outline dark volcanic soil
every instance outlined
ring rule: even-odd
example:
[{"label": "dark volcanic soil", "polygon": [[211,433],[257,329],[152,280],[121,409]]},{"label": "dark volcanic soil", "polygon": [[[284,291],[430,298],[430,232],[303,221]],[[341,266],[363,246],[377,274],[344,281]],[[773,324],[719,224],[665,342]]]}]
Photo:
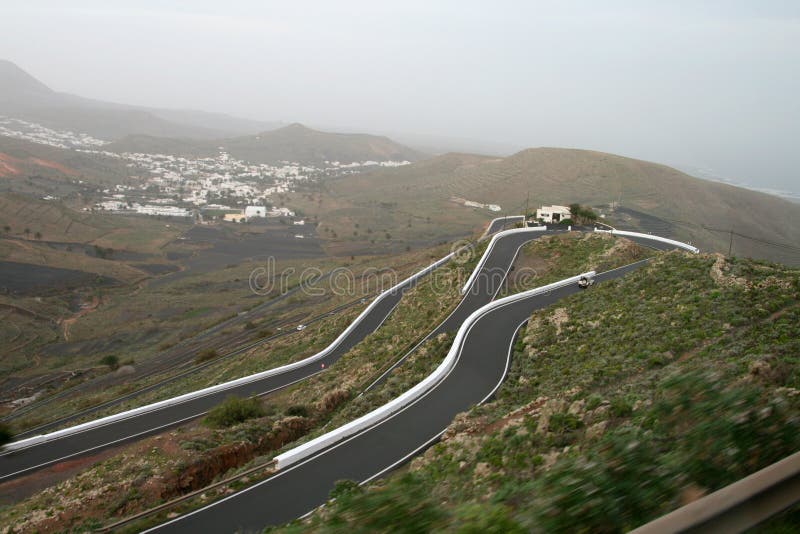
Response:
[{"label": "dark volcanic soil", "polygon": [[16,295],[37,295],[63,291],[81,287],[90,286],[95,287],[117,285],[122,282],[112,278],[82,271],[5,261],[0,261],[0,293]]}]

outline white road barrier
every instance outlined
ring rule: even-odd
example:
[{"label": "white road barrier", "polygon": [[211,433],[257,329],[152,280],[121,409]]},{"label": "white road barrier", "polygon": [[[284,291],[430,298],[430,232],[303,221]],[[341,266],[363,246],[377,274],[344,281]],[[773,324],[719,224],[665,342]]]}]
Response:
[{"label": "white road barrier", "polygon": [[577,283],[581,277],[593,278],[596,272],[591,271],[550,284],[496,300],[478,309],[467,318],[459,329],[448,353],[436,370],[415,386],[393,400],[355,420],[275,457],[277,469],[281,469],[298,462],[346,438],[389,418],[392,414],[412,404],[432,389],[451,372],[458,358],[465,338],[471,326],[487,313],[506,304],[528,298],[535,295],[545,293],[564,286]]},{"label": "white road barrier", "polygon": [[[383,299],[407,285],[426,275],[451,259],[456,253],[451,253],[378,295],[352,323],[327,347],[318,353],[303,360],[168,399],[130,410],[49,433],[32,437],[6,444],[1,451],[6,452],[26,448],[98,427],[185,402],[293,370],[315,362],[329,355],[363,320]],[[516,233],[545,231],[548,227],[535,227],[506,230],[494,234],[485,252],[462,289],[462,295],[471,287],[498,239],[503,236]],[[612,233],[614,235],[638,237],[664,242],[695,253],[700,252],[697,248],[682,242],[642,233],[613,230],[603,230],[595,228],[596,232]],[[577,282],[578,276],[569,279],[498,300],[487,305],[472,314],[467,320],[466,324],[481,311],[489,311],[492,307],[516,298],[524,298],[538,291],[546,291],[572,281]],[[398,402],[411,402],[410,398],[418,392],[417,388],[413,388],[385,406]],[[433,385],[427,379],[416,386],[429,388]],[[297,448],[309,446],[318,440],[314,440]],[[291,450],[278,458],[289,455]],[[347,435],[359,430],[351,430]],[[323,439],[327,434],[316,439]],[[321,445],[317,450],[328,445]],[[290,461],[290,456],[283,462]],[[350,424],[358,423],[359,419]],[[442,365],[448,361],[447,357]]]},{"label": "white road barrier", "polygon": [[407,285],[424,276],[452,258],[455,253],[451,253],[378,295],[346,329],[329,345],[317,354],[296,362],[213,386],[147,405],[49,433],[35,436],[6,444],[2,451],[12,451],[26,448],[98,427],[185,402],[208,395],[227,390],[302,367],[324,358],[330,354],[363,320],[383,299]]},{"label": "white road barrier", "polygon": [[593,231],[600,233],[607,233],[618,236],[623,236],[636,237],[653,240],[669,244],[697,254],[699,250],[697,247],[678,241],[654,235],[635,232],[616,230],[617,229],[610,230],[606,230],[595,227]]},{"label": "white road barrier", "polygon": [[523,228],[507,230],[495,233],[492,237],[490,242],[480,260],[468,279],[461,291],[463,296],[472,285],[477,275],[484,265],[498,239],[505,236],[516,233],[539,232],[546,231],[548,227],[544,226],[539,227]]},{"label": "white road barrier", "polygon": [[486,229],[482,235],[479,239],[479,241],[484,239],[489,236],[489,232],[494,224],[499,221],[503,220],[504,221],[516,221],[523,222],[525,217],[522,215],[514,215],[512,216],[499,217],[491,220],[488,225]]}]

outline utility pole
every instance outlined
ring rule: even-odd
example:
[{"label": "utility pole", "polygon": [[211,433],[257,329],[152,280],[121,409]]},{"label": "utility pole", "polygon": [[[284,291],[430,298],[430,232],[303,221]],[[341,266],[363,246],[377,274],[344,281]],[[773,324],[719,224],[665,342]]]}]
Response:
[{"label": "utility pole", "polygon": [[528,190],[526,198],[526,202],[524,216],[526,222],[529,210],[529,190]]},{"label": "utility pole", "polygon": [[732,227],[730,230],[730,235],[729,248],[728,257],[730,258],[732,254],[733,234]]}]

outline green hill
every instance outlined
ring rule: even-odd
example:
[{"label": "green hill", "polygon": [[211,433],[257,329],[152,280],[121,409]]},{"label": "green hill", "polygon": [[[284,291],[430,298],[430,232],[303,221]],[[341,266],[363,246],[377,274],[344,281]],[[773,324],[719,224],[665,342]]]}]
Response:
[{"label": "green hill", "polygon": [[[341,236],[350,234],[344,226],[344,218],[361,218],[374,225],[378,219],[400,237],[413,240],[436,231],[448,234],[478,230],[489,218],[504,214],[516,214],[524,210],[529,193],[531,210],[542,204],[568,204],[575,202],[598,207],[623,227],[634,225],[646,228],[641,219],[660,224],[674,237],[694,242],[701,248],[728,252],[729,234],[702,228],[731,229],[738,233],[764,240],[800,246],[800,206],[770,195],[692,177],[664,165],[593,151],[552,148],[527,149],[504,159],[458,154],[448,154],[400,168],[377,169],[368,173],[344,177],[329,184],[329,191],[336,200],[325,215],[328,224],[343,226],[337,231]],[[794,251],[735,236],[733,253],[800,264],[800,254]],[[453,197],[502,206],[500,213],[461,206],[451,201]],[[405,224],[418,219],[430,220],[439,230],[423,224]],[[613,214],[608,206],[615,201],[622,209]]]}]

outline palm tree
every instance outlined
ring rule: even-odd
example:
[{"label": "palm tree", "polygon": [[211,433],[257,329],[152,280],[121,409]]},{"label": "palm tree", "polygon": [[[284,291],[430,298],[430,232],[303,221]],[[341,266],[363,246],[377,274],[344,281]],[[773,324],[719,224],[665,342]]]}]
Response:
[{"label": "palm tree", "polygon": [[29,228],[25,228],[24,230],[24,234],[27,236],[25,237],[29,236],[30,233],[30,229]]},{"label": "palm tree", "polygon": [[3,228],[5,233],[9,233],[11,229],[12,228],[8,225],[4,225],[4,227]]},{"label": "palm tree", "polygon": [[41,231],[40,233],[38,230],[35,234],[35,238],[38,240],[40,240],[42,237]]}]

